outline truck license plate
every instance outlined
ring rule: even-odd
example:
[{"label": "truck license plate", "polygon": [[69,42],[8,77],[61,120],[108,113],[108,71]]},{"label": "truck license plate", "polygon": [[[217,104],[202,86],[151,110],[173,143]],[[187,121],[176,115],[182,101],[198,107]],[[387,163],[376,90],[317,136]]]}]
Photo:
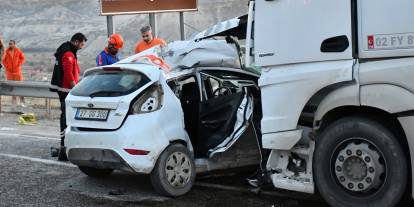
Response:
[{"label": "truck license plate", "polygon": [[405,49],[414,48],[414,33],[403,33],[399,34],[393,34],[373,35],[369,35],[368,38],[368,49],[371,50],[379,50],[400,49]]},{"label": "truck license plate", "polygon": [[92,109],[78,108],[75,117],[75,119],[80,120],[89,120],[102,121],[106,121],[108,117],[109,111],[110,110],[104,109]]}]

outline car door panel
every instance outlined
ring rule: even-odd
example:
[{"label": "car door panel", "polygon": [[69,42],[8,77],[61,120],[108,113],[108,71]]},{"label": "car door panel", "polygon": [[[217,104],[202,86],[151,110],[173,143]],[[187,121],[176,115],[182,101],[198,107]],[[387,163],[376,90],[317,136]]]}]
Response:
[{"label": "car door panel", "polygon": [[249,93],[245,93],[245,94],[236,112],[236,119],[231,132],[222,142],[215,147],[213,148],[208,151],[208,157],[212,157],[216,154],[227,151],[227,150],[233,146],[240,137],[244,134],[248,127],[250,122],[249,122],[253,112],[253,98]]},{"label": "car door panel", "polygon": [[242,92],[237,93],[225,96],[221,96],[210,99],[201,103],[200,106],[200,117],[198,143],[197,151],[197,155],[205,157],[207,154],[208,150],[213,148],[222,142],[232,131],[234,124],[236,121],[236,115],[237,109],[242,100],[243,96]]},{"label": "car door panel", "polygon": [[200,104],[200,116],[199,134],[197,142],[198,143],[196,153],[200,157],[211,157],[218,153],[228,150],[243,134],[246,130],[253,112],[253,98],[247,88],[246,88],[239,92],[223,96],[218,96],[207,100]]}]

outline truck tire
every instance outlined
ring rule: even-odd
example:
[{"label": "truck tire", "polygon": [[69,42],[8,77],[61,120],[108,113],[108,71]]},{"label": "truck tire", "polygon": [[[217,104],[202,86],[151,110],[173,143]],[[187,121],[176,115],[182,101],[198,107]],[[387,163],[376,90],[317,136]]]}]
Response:
[{"label": "truck tire", "polygon": [[83,166],[79,166],[77,167],[81,170],[80,171],[87,175],[91,177],[100,178],[109,176],[113,171],[113,169],[101,169],[90,167]]},{"label": "truck tire", "polygon": [[326,128],[317,138],[313,165],[315,181],[317,188],[322,196],[331,206],[352,207],[366,206],[381,207],[388,207],[397,205],[405,192],[407,183],[407,160],[400,144],[394,135],[382,125],[369,119],[357,117],[348,117],[337,121]]},{"label": "truck tire", "polygon": [[191,189],[195,180],[196,173],[194,160],[189,151],[186,147],[181,144],[173,144],[168,147],[163,152],[158,159],[156,164],[150,176],[152,185],[157,192],[165,196],[173,197],[177,197],[188,193]]}]

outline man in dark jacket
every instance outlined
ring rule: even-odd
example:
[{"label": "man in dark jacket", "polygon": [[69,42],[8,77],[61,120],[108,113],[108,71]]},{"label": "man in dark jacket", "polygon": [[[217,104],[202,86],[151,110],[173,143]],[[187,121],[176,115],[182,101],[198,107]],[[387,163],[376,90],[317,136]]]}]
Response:
[{"label": "man in dark jacket", "polygon": [[80,71],[80,68],[77,61],[77,51],[84,48],[87,39],[84,34],[80,33],[75,33],[72,37],[70,41],[62,44],[57,50],[55,54],[56,61],[53,72],[51,83],[51,91],[54,91],[58,93],[59,99],[61,105],[60,128],[60,135],[61,139],[60,148],[58,154],[58,160],[63,161],[67,161],[67,158],[64,141],[65,137],[66,122],[65,111],[65,99],[67,96],[69,91],[78,83]]}]

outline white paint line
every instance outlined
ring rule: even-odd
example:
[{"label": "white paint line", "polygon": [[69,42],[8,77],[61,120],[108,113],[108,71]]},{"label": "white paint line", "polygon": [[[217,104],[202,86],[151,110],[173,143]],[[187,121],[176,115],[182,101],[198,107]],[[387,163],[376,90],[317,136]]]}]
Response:
[{"label": "white paint line", "polygon": [[33,138],[37,139],[52,140],[60,140],[59,138],[49,137],[42,136],[28,135],[20,134],[4,133],[0,132],[0,136],[5,136],[21,138]]},{"label": "white paint line", "polygon": [[28,156],[24,156],[12,154],[0,153],[0,156],[12,158],[18,159],[31,161],[34,162],[46,164],[51,165],[61,166],[70,167],[78,167],[70,163],[68,163],[57,161],[45,159],[29,157]]},{"label": "white paint line", "polygon": [[18,129],[6,127],[1,127],[0,130],[3,131],[15,131]]}]

